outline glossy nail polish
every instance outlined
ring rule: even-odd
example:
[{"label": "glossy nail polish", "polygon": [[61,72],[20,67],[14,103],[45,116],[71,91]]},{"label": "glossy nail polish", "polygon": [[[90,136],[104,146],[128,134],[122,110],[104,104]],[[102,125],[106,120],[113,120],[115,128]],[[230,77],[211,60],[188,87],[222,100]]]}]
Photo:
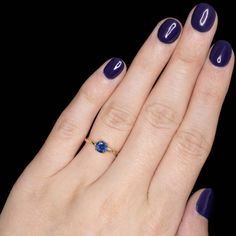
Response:
[{"label": "glossy nail polish", "polygon": [[223,67],[227,65],[230,60],[232,54],[232,50],[231,46],[227,41],[221,40],[215,43],[211,50],[210,55],[209,57],[212,64],[219,67]]},{"label": "glossy nail polish", "polygon": [[124,67],[124,63],[122,59],[118,58],[112,58],[107,64],[104,69],[104,71],[103,71],[105,76],[109,79],[113,79],[115,78],[123,71]]},{"label": "glossy nail polish", "polygon": [[205,189],[200,195],[198,200],[196,204],[196,209],[199,214],[204,217],[208,219],[209,219],[211,212],[213,204],[214,196],[213,190],[209,188],[207,189]]},{"label": "glossy nail polish", "polygon": [[213,7],[208,4],[204,3],[200,3],[202,4],[197,5],[192,15],[191,23],[193,28],[200,32],[205,32],[209,31],[212,27],[214,23],[216,17],[216,13]]},{"label": "glossy nail polish", "polygon": [[158,31],[157,35],[160,41],[167,44],[173,43],[179,36],[181,31],[181,26],[179,22],[177,20],[173,19],[168,19],[163,22]]}]

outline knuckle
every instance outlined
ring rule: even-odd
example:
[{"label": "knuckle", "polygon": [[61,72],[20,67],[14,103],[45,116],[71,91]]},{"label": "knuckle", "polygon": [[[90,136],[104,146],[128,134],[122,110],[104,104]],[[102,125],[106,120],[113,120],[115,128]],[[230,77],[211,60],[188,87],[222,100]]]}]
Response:
[{"label": "knuckle", "polygon": [[58,135],[61,135],[59,136],[66,139],[68,138],[75,137],[73,136],[78,135],[79,125],[78,127],[78,122],[77,122],[71,118],[69,118],[66,116],[62,115],[58,120],[57,123],[55,127],[57,131]]},{"label": "knuckle", "polygon": [[153,127],[161,129],[168,129],[172,128],[176,126],[178,122],[178,119],[177,112],[176,112],[171,108],[163,104],[159,103],[154,103],[147,105],[144,111],[145,120]]},{"label": "knuckle", "polygon": [[101,118],[104,124],[111,128],[122,131],[126,131],[130,130],[134,121],[134,117],[130,114],[133,114],[126,109],[125,110],[122,106],[112,105],[107,105],[109,106],[105,107],[103,113],[102,111],[102,116]]},{"label": "knuckle", "polygon": [[190,156],[188,155],[200,157],[205,157],[205,155],[209,153],[210,149],[210,145],[206,140],[206,139],[203,134],[195,130],[190,130],[192,131],[178,131],[176,135],[176,140],[178,151],[180,154]]},{"label": "knuckle", "polygon": [[202,89],[198,91],[199,95],[203,100],[205,104],[208,104],[214,102],[219,103],[222,99],[222,97],[217,89],[213,88],[205,88],[207,89]]},{"label": "knuckle", "polygon": [[40,202],[45,198],[49,196],[49,185],[39,180],[34,177],[29,178],[29,177],[28,173],[23,172],[22,174],[16,183],[13,185],[12,192],[19,194],[21,194],[23,200],[24,198],[26,202],[27,201],[30,199],[31,202],[35,202],[39,203]]},{"label": "knuckle", "polygon": [[89,86],[85,84],[80,88],[79,95],[82,99],[84,99],[88,102],[92,104],[97,104],[98,100],[98,92],[96,91],[100,91],[96,88],[98,87],[95,88],[91,86]]},{"label": "knuckle", "polygon": [[194,51],[194,52],[190,50],[191,51],[185,50],[177,50],[175,56],[175,58],[184,64],[190,65],[194,63],[194,65],[200,65],[202,63],[202,59],[201,55],[198,54],[201,54],[197,51]]}]

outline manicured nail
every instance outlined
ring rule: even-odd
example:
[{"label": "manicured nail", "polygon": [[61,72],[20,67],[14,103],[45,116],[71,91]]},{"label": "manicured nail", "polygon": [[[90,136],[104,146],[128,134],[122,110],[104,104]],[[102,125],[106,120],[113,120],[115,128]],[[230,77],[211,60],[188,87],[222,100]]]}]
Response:
[{"label": "manicured nail", "polygon": [[218,40],[214,45],[211,50],[209,58],[213,65],[220,67],[223,67],[227,65],[230,60],[232,53],[232,48],[229,42],[222,40]]},{"label": "manicured nail", "polygon": [[179,22],[177,20],[173,19],[168,19],[163,22],[158,31],[158,33],[157,35],[160,41],[167,44],[173,43],[179,36],[181,31],[181,26]]},{"label": "manicured nail", "polygon": [[123,71],[124,67],[124,63],[122,59],[118,58],[112,58],[107,64],[105,67],[103,73],[104,71],[105,76],[109,79],[113,79],[115,78]]},{"label": "manicured nail", "polygon": [[213,7],[208,4],[204,3],[200,3],[202,4],[198,4],[194,10],[193,14],[192,15],[191,23],[193,28],[200,32],[205,32],[209,31],[212,27],[214,23],[216,17],[216,13]]},{"label": "manicured nail", "polygon": [[199,214],[204,217],[208,219],[209,219],[211,212],[213,204],[214,196],[213,190],[209,188],[207,189],[206,189],[201,193],[199,198],[196,204],[196,209]]}]

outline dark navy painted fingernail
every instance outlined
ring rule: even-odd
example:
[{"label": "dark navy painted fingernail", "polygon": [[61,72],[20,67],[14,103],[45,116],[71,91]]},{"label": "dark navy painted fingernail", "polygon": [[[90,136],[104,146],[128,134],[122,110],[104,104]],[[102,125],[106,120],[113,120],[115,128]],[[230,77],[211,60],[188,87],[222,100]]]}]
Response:
[{"label": "dark navy painted fingernail", "polygon": [[118,58],[112,58],[107,64],[105,67],[103,73],[104,71],[105,76],[109,79],[113,79],[115,78],[123,71],[124,67],[124,63],[122,59]]},{"label": "dark navy painted fingernail", "polygon": [[169,44],[174,42],[179,36],[181,31],[181,26],[179,22],[177,20],[173,19],[166,19],[162,24],[159,29],[157,35],[159,39],[161,42]]},{"label": "dark navy painted fingernail", "polygon": [[229,42],[222,40],[218,40],[214,45],[211,50],[209,58],[213,65],[220,67],[223,67],[227,65],[230,60],[232,53],[232,48]]},{"label": "dark navy painted fingernail", "polygon": [[196,209],[199,214],[204,217],[208,219],[209,219],[211,212],[213,204],[214,196],[213,190],[211,188],[207,188],[201,193],[199,198],[196,204]]},{"label": "dark navy painted fingernail", "polygon": [[214,23],[216,17],[216,13],[213,7],[208,4],[204,3],[200,3],[202,4],[197,5],[192,15],[191,23],[193,28],[200,32],[205,32],[209,31],[212,27]]}]

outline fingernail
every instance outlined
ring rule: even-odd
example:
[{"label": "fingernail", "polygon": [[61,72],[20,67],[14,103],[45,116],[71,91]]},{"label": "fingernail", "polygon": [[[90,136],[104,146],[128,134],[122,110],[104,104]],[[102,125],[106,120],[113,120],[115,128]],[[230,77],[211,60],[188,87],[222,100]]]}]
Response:
[{"label": "fingernail", "polygon": [[211,212],[213,204],[214,196],[213,190],[211,188],[207,188],[201,193],[196,205],[196,209],[199,214],[204,217],[208,219],[209,219]]},{"label": "fingernail", "polygon": [[193,28],[200,32],[205,32],[209,31],[212,27],[214,23],[216,17],[216,13],[213,7],[208,4],[204,3],[201,3],[197,5],[192,15],[191,23]]},{"label": "fingernail", "polygon": [[107,64],[105,67],[103,73],[104,71],[105,76],[109,79],[113,79],[115,78],[123,71],[124,67],[124,63],[122,59],[118,58],[112,58]]},{"label": "fingernail", "polygon": [[219,67],[223,67],[227,65],[230,60],[232,53],[232,48],[229,42],[222,40],[218,40],[214,45],[211,50],[210,55],[209,57],[212,64]]},{"label": "fingernail", "polygon": [[158,31],[158,33],[157,35],[160,41],[167,44],[173,43],[179,36],[181,31],[181,26],[179,22],[177,20],[173,19],[168,19],[163,22]]}]

